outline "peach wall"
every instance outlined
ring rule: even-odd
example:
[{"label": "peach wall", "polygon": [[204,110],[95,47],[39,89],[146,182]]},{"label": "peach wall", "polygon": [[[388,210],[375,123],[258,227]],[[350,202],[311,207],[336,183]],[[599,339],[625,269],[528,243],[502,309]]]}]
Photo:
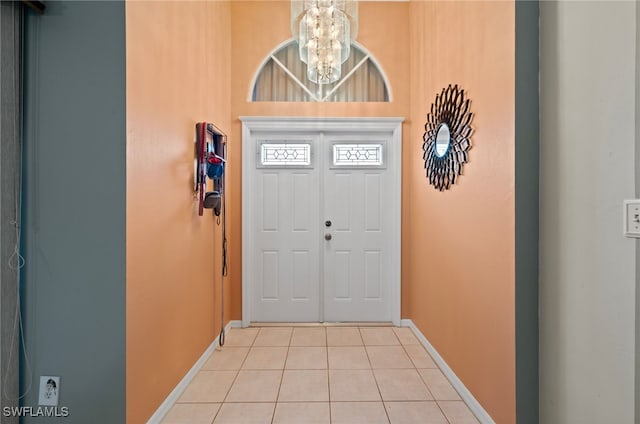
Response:
[{"label": "peach wall", "polygon": [[[235,1],[228,2],[199,2],[127,3],[127,128],[128,132],[127,179],[127,422],[145,422],[209,344],[219,329],[219,280],[216,263],[219,231],[210,218],[198,218],[191,198],[193,122],[210,118],[230,134],[228,155],[229,265],[227,319],[242,318],[241,267],[241,116],[407,116],[403,126],[402,317],[413,320],[493,418],[500,423],[515,422],[514,223],[514,11],[513,2],[362,2],[358,41],[374,55],[390,80],[394,100],[389,103],[248,103],[251,80],[263,59],[278,45],[289,38],[289,1]],[[424,118],[436,93],[449,83],[458,83],[468,91],[475,114],[472,158],[458,184],[446,193],[438,192],[426,184],[421,151]],[[200,67],[197,58],[203,51],[217,52],[207,59],[207,67]]]},{"label": "peach wall", "polygon": [[[199,218],[192,194],[195,123],[201,120],[212,120],[223,130],[229,132],[230,76],[230,8],[227,2],[130,2],[126,3],[127,95],[127,354],[127,424],[145,423],[216,337],[220,326],[220,231],[210,212]],[[230,317],[228,304],[226,322]]]},{"label": "peach wall", "polygon": [[[242,298],[241,287],[242,281],[241,210],[241,165],[242,157],[240,116],[315,116],[319,117],[334,116],[380,116],[409,117],[409,59],[408,55],[409,37],[408,25],[409,19],[409,4],[405,2],[361,2],[359,9],[359,30],[357,39],[376,59],[390,81],[393,101],[386,103],[341,103],[247,102],[253,77],[264,59],[277,46],[291,37],[290,26],[290,1],[235,1],[231,3],[232,31],[232,91],[231,102],[233,143],[230,144],[230,205],[230,232],[233,236],[229,241],[233,320],[242,318]],[[403,131],[407,140],[408,127],[404,124]],[[381,28],[390,29],[381,32]]]},{"label": "peach wall", "polygon": [[[515,11],[513,2],[419,2],[410,3],[411,53],[411,143],[405,143],[403,167],[403,218],[402,309],[403,317],[412,319],[494,420],[502,424],[515,422],[515,274],[514,133]],[[426,115],[435,96],[449,84],[459,84],[469,96],[475,116],[472,123],[475,130],[470,158],[458,183],[450,191],[439,192],[428,185],[423,168],[421,140]]]}]

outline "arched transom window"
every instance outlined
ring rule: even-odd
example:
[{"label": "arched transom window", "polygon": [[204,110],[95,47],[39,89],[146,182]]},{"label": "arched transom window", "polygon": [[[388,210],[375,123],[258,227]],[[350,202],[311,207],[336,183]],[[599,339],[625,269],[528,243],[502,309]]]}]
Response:
[{"label": "arched transom window", "polygon": [[308,80],[306,76],[306,64],[299,59],[298,46],[296,40],[290,40],[282,45],[266,58],[257,74],[252,87],[251,100],[256,102],[263,101],[308,102],[386,102],[390,101],[390,89],[383,73],[372,56],[361,46],[356,43],[352,43],[350,56],[342,66],[342,76],[340,80],[330,84],[316,84]]}]

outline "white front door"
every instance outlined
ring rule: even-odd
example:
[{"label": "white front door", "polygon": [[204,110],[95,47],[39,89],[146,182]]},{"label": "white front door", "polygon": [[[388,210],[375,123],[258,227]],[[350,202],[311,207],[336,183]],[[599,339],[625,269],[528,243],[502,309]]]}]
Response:
[{"label": "white front door", "polygon": [[329,322],[352,321],[391,321],[390,283],[392,279],[389,246],[386,242],[387,237],[391,237],[392,225],[389,200],[384,197],[393,190],[386,165],[388,139],[351,135],[347,137],[326,135],[325,139],[330,161],[324,170],[324,217],[325,221],[324,270],[324,319]]},{"label": "white front door", "polygon": [[253,322],[348,322],[371,321],[399,323],[400,247],[400,147],[399,122],[370,125],[374,128],[345,125],[345,119],[333,125],[327,120],[292,120],[280,125],[269,119],[243,118],[243,325]]}]

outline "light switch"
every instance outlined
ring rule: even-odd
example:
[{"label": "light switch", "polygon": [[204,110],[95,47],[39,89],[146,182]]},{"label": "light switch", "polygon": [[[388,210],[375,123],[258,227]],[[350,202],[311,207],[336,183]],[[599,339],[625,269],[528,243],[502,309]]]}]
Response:
[{"label": "light switch", "polygon": [[624,200],[624,235],[627,237],[635,237],[640,238],[640,199],[635,199],[631,200]]}]

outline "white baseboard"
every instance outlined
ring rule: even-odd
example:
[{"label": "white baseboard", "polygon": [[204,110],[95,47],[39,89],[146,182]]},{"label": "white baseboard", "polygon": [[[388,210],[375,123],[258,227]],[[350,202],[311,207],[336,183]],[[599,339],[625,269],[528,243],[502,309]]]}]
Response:
[{"label": "white baseboard", "polygon": [[[193,379],[204,365],[209,357],[219,345],[219,337],[217,337],[205,351],[183,378],[163,402],[147,422],[147,424],[160,424],[162,420],[182,394],[188,385]],[[225,327],[225,332],[234,327],[241,327],[241,321],[230,321]]]},{"label": "white baseboard", "polygon": [[231,328],[241,328],[242,326],[242,320],[231,320],[227,325],[226,329]]},{"label": "white baseboard", "polygon": [[416,336],[434,360],[443,373],[447,378],[454,388],[476,417],[482,424],[495,424],[495,422],[491,417],[465,386],[448,365],[442,357],[422,333],[410,319],[401,319],[401,327],[408,327],[412,329]]}]

